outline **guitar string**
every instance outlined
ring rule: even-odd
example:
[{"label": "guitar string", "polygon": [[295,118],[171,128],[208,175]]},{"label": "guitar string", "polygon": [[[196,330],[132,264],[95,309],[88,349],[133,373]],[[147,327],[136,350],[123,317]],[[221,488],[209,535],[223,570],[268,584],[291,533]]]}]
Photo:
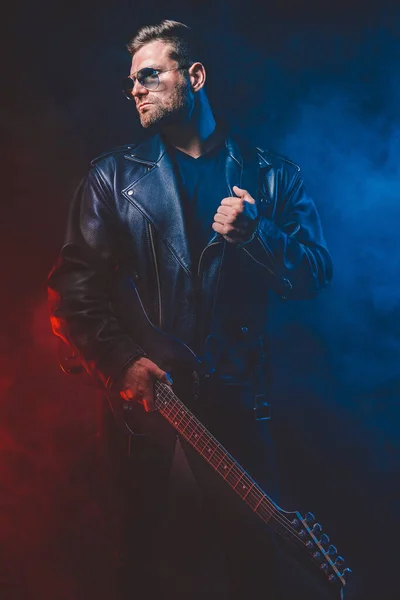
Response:
[{"label": "guitar string", "polygon": [[[293,531],[294,527],[290,520],[279,512],[273,503],[257,484],[212,435],[178,398],[169,386],[156,382],[157,387],[156,392],[160,401],[165,400],[173,404],[169,411],[163,406],[160,412],[173,426],[177,415],[181,410],[185,415],[180,419],[179,424],[188,417],[189,421],[185,427],[185,430],[179,433],[197,450],[196,445],[191,438],[194,432],[199,426],[202,430],[199,436],[199,440],[205,433],[209,440],[204,444],[203,449],[200,453],[203,457],[214,469],[219,475],[223,476],[218,470],[219,465],[227,458],[233,463],[229,471],[229,475],[235,469],[241,474],[241,478],[239,478],[234,487],[231,484],[231,488],[236,492],[236,487],[243,475],[251,482],[251,487],[244,496],[240,496],[243,501],[246,501],[245,497],[251,493],[258,493],[258,501],[255,509],[247,502],[251,509],[260,516],[265,523],[268,523],[271,519],[275,519],[280,529],[276,532],[285,537],[289,536],[296,544],[305,547],[305,542],[298,536],[297,532]],[[222,456],[217,467],[213,466],[202,453],[211,440],[217,446],[212,455],[213,458],[222,447],[223,450]],[[324,559],[328,560],[329,566],[333,567],[333,562],[329,556],[324,555]],[[187,429],[194,424],[194,427],[189,436],[186,432]],[[264,501],[268,506],[263,506]],[[174,417],[170,417],[174,412]]]},{"label": "guitar string", "polygon": [[[170,389],[162,393],[161,399],[168,399],[168,394],[170,400],[174,401],[174,405],[170,409],[164,416],[173,424],[180,409],[184,414],[179,423],[184,421],[186,415],[190,418],[189,422],[185,427],[185,431],[181,433],[192,446],[202,454],[204,450],[213,438],[210,433],[195,417],[191,417],[185,406],[184,406]],[[227,475],[223,478],[227,480],[230,474],[233,474],[235,478],[239,478],[232,487],[238,493],[236,487],[244,475],[251,483],[251,487],[245,496],[252,494],[256,501],[256,507],[252,509],[265,518],[266,515],[261,515],[261,510],[264,509],[268,516],[273,517],[277,510],[273,505],[266,495],[233,458],[228,452],[223,451],[221,456],[220,449],[221,445],[218,443],[212,455],[213,459],[216,455],[219,459],[217,467],[212,464],[210,465],[222,476],[224,475],[218,471],[219,465],[224,462],[231,463]],[[205,443],[202,450],[196,448],[197,443],[204,435],[209,438]],[[199,439],[195,442],[191,439],[193,434],[199,427],[203,430],[199,432]],[[290,523],[288,519],[282,515],[279,515],[281,524]],[[191,427],[192,428],[189,434],[187,434]],[[202,457],[209,462],[205,456]],[[230,484],[229,479],[226,483]],[[267,506],[263,505],[264,502]]]},{"label": "guitar string", "polygon": [[[305,544],[292,529],[285,524],[275,507],[271,509],[262,503],[269,499],[266,495],[258,486],[237,463],[230,454],[225,451],[222,455],[219,455],[221,459],[219,463],[223,462],[224,460],[229,459],[232,464],[229,474],[236,469],[243,476],[244,475],[252,482],[253,494],[256,490],[258,498],[256,496],[257,501],[255,509],[248,501],[247,503],[258,516],[267,524],[272,519],[276,520],[277,527],[273,527],[275,531],[283,537],[287,538],[288,536],[295,544],[304,548]],[[176,401],[172,408],[168,411],[168,415],[164,415],[172,425],[177,414],[172,418],[172,413],[177,413],[181,410],[190,420],[194,420],[195,418],[190,416],[184,406],[181,408],[178,404],[178,411],[174,411],[177,407]],[[187,439],[190,444],[194,446],[193,440],[190,439],[194,431],[200,426],[203,429],[200,435],[200,439],[205,432],[210,438],[210,434],[199,421],[196,419],[195,426],[192,430],[190,435],[181,434]],[[189,425],[186,425],[185,429],[189,429]],[[222,475],[216,468],[215,470],[222,476]],[[236,491],[233,485],[230,486]],[[170,400],[175,400],[172,396]],[[183,417],[180,422],[182,422],[185,417]],[[206,443],[203,448],[207,447]],[[213,455],[217,454],[216,450]],[[219,448],[217,445],[217,449],[219,452]],[[243,496],[242,499],[246,501]],[[234,485],[236,486],[238,482]]]},{"label": "guitar string", "polygon": [[[293,526],[290,520],[279,512],[272,502],[257,484],[233,458],[224,448],[222,454],[220,447],[222,447],[212,435],[200,422],[196,417],[191,415],[187,408],[179,399],[168,386],[165,387],[161,384],[157,384],[157,392],[161,401],[165,399],[175,403],[169,411],[163,408],[160,412],[164,412],[163,416],[173,425],[179,411],[181,410],[185,413],[180,422],[184,421],[185,417],[189,417],[189,421],[181,435],[197,450],[195,446],[204,434],[209,438],[204,445],[200,453],[203,457],[214,469],[219,474],[220,474],[226,481],[231,473],[237,476],[241,475],[233,488],[239,496],[240,495],[236,488],[240,480],[245,476],[251,483],[251,487],[248,491],[245,496],[253,495],[257,501],[254,509],[250,503],[246,501],[245,497],[241,497],[250,507],[255,512],[266,522],[273,518],[291,535],[296,542],[304,546],[305,544],[293,530]],[[202,453],[210,442],[216,443],[217,446],[212,455],[212,457],[218,456],[219,460],[217,467],[210,463]],[[223,463],[225,459],[232,464],[226,476],[218,471],[219,465]],[[199,426],[202,430],[199,434],[199,439],[195,442],[190,438]],[[189,436],[186,430],[195,425]],[[173,419],[169,417],[174,413]]]}]

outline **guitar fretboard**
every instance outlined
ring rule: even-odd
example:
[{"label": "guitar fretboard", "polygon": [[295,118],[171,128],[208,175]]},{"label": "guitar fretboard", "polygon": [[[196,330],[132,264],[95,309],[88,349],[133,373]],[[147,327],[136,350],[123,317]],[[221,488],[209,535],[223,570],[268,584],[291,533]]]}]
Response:
[{"label": "guitar fretboard", "polygon": [[[249,506],[266,523],[273,527],[276,531],[280,532],[280,519],[270,522],[273,517],[277,517],[279,513],[273,502],[262,490],[257,484],[228,452],[179,399],[168,385],[156,382],[156,407],[159,411],[185,440],[199,453],[228,484]],[[287,534],[286,526],[281,534]]]}]

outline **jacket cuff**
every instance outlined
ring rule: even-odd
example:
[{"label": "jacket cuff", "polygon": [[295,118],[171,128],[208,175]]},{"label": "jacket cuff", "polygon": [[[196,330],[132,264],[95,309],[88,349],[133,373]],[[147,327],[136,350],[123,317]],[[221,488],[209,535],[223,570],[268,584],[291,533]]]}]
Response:
[{"label": "jacket cuff", "polygon": [[261,259],[260,263],[264,257],[265,261],[265,253],[272,253],[272,249],[267,242],[266,237],[269,236],[277,238],[282,232],[273,222],[260,215],[256,229],[250,239],[237,246],[240,248],[244,248],[258,260]]},{"label": "jacket cuff", "polygon": [[276,267],[276,253],[279,241],[283,234],[281,230],[276,224],[260,215],[257,227],[249,240],[238,246],[244,250],[256,263],[268,270],[270,274],[275,278],[275,286],[277,286],[277,293],[281,295],[282,299],[286,299],[287,295],[292,290],[293,286],[290,280],[279,273]]},{"label": "jacket cuff", "polygon": [[102,356],[93,369],[103,385],[109,391],[115,391],[116,386],[123,374],[126,368],[135,360],[143,356],[147,356],[143,349],[133,343],[129,337],[124,337],[118,341],[117,345],[113,347],[113,350]]}]

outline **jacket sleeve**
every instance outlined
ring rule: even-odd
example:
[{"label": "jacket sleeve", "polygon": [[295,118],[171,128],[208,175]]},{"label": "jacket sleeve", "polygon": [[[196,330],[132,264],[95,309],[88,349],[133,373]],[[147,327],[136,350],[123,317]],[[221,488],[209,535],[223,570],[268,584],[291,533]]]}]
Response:
[{"label": "jacket sleeve", "polygon": [[66,239],[57,262],[49,276],[49,298],[50,316],[53,332],[70,345],[81,360],[86,369],[109,390],[125,367],[136,358],[145,354],[123,330],[111,308],[111,288],[118,264],[117,237],[117,218],[113,208],[112,193],[95,165],[79,187],[71,205],[68,222]]},{"label": "jacket sleeve", "polygon": [[303,181],[297,167],[295,174],[288,178],[288,171],[277,184],[277,198],[274,222],[260,212],[257,226],[252,238],[241,247],[253,260],[266,269],[271,287],[283,300],[312,298],[330,282],[332,275],[332,261],[324,239],[320,219],[313,201],[306,192]]}]

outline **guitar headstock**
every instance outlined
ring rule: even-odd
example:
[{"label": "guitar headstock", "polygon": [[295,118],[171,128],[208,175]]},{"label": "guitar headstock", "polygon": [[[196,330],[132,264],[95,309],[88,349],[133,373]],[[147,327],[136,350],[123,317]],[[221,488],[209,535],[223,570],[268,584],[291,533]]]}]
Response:
[{"label": "guitar headstock", "polygon": [[336,546],[333,545],[328,535],[322,531],[322,527],[316,520],[312,512],[308,512],[303,516],[299,512],[291,513],[293,518],[290,522],[292,529],[296,534],[299,542],[303,545],[311,560],[320,570],[326,577],[330,584],[342,588],[346,585],[346,576],[352,572],[350,568],[346,567],[343,557],[339,555]]}]

